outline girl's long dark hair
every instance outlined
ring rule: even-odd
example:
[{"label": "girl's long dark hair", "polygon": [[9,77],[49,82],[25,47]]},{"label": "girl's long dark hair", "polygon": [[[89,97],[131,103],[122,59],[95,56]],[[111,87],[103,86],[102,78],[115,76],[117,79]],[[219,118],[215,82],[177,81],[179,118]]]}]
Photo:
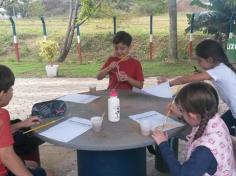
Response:
[{"label": "girl's long dark hair", "polygon": [[182,88],[175,98],[175,102],[177,106],[180,106],[183,110],[184,111],[188,113],[194,113],[200,115],[201,119],[201,121],[198,130],[194,136],[194,140],[197,139],[202,136],[203,133],[206,127],[209,120],[217,113],[218,109],[219,99],[216,91],[210,84],[202,82],[194,82],[196,83],[191,83]]},{"label": "girl's long dark hair", "polygon": [[236,73],[236,70],[233,65],[229,62],[228,58],[220,44],[216,41],[211,39],[207,39],[205,40],[204,40],[197,45],[195,49],[196,55],[204,59],[208,59],[210,56],[213,59],[214,63],[218,64],[219,63],[223,63],[227,66],[235,73]]}]

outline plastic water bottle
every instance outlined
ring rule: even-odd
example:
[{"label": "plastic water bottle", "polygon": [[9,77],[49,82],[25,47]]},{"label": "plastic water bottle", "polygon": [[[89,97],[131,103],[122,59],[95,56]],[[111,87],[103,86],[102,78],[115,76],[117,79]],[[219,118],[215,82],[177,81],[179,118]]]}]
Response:
[{"label": "plastic water bottle", "polygon": [[108,120],[112,122],[118,122],[120,119],[120,101],[118,97],[117,98],[118,92],[117,94],[116,90],[111,90],[109,94],[110,97],[108,99]]}]

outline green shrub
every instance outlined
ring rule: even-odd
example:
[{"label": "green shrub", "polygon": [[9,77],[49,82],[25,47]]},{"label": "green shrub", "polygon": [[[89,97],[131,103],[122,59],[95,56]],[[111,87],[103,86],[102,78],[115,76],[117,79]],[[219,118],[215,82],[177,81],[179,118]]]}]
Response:
[{"label": "green shrub", "polygon": [[47,62],[51,64],[55,61],[55,57],[58,52],[58,43],[56,41],[50,40],[42,40],[38,42],[39,47],[40,51],[39,55],[44,58]]}]

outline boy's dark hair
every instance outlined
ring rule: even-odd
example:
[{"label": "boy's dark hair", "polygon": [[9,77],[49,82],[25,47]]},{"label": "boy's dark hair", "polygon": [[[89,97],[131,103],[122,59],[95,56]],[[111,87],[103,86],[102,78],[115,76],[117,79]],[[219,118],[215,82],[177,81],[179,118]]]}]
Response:
[{"label": "boy's dark hair", "polygon": [[116,33],[113,39],[113,44],[116,44],[121,43],[127,45],[129,47],[131,44],[132,40],[132,36],[128,33],[124,31],[120,31]]},{"label": "boy's dark hair", "polygon": [[14,85],[15,79],[13,72],[6,66],[2,65],[0,65],[0,92],[2,91],[7,92],[11,87],[12,86]]},{"label": "boy's dark hair", "polygon": [[216,90],[209,84],[202,82],[194,82],[196,83],[191,83],[182,88],[175,98],[175,102],[177,106],[180,106],[183,110],[184,111],[188,113],[195,113],[200,115],[201,119],[201,121],[198,130],[194,136],[194,140],[197,139],[202,136],[203,133],[206,127],[209,120],[218,112],[218,108],[219,100]]},{"label": "boy's dark hair", "polygon": [[210,56],[216,64],[219,63],[223,63],[227,66],[233,71],[236,73],[236,69],[233,66],[229,61],[227,56],[224,51],[224,50],[218,42],[214,40],[210,39],[205,39],[207,40],[204,40],[197,45],[195,49],[196,53],[196,55],[204,59],[208,59]]}]

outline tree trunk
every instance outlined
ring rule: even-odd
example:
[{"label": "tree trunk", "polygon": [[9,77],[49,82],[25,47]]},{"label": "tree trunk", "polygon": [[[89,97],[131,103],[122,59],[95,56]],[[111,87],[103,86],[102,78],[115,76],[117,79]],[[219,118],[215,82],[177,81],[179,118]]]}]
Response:
[{"label": "tree trunk", "polygon": [[[80,6],[80,0],[70,0],[70,9],[69,22],[66,35],[65,38],[65,40],[59,56],[57,60],[59,62],[63,62],[66,58],[68,54],[71,47],[72,42],[74,35],[75,28],[77,23],[77,18],[78,10]],[[88,20],[90,16],[88,16],[82,20],[79,24],[80,25],[81,25],[86,21]],[[103,0],[99,0],[95,8],[96,9],[100,6]]]},{"label": "tree trunk", "polygon": [[79,0],[71,0],[70,3],[70,13],[68,26],[67,31],[65,38],[64,43],[59,56],[58,58],[58,62],[63,62],[66,58],[70,50],[72,42],[74,35],[75,28],[77,20],[78,9],[79,9],[80,4]]},{"label": "tree trunk", "polygon": [[177,9],[176,0],[168,0],[169,6],[169,59],[175,61],[176,61],[178,57],[177,54]]},{"label": "tree trunk", "polygon": [[0,8],[5,5],[5,3],[8,1],[6,0],[0,0]]}]

